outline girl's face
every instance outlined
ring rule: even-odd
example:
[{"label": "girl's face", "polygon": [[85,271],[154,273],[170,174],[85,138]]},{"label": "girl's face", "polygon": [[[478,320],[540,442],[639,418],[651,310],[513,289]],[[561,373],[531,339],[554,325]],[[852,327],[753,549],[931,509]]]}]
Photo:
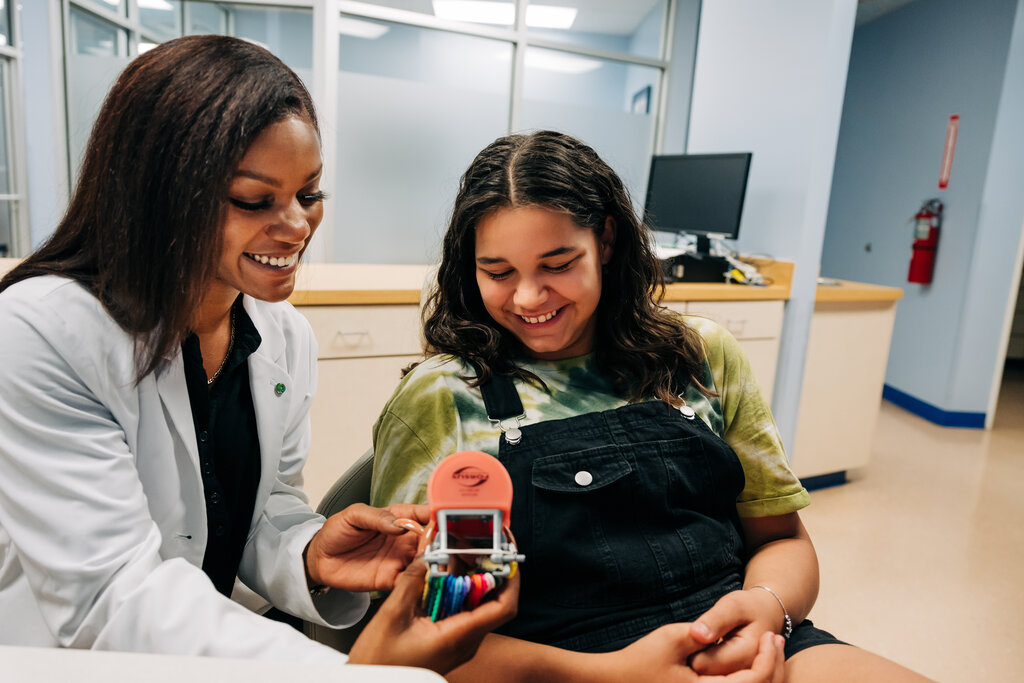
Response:
[{"label": "girl's face", "polygon": [[591,230],[578,226],[568,214],[537,207],[500,208],[480,221],[476,229],[476,279],[486,310],[497,323],[517,337],[535,358],[554,360],[574,357],[593,351],[597,309],[601,294],[603,265],[611,259],[614,236],[614,221],[609,217],[600,240]]},{"label": "girl's face", "polygon": [[223,245],[216,274],[217,283],[236,292],[240,291],[265,301],[282,301],[293,292],[298,259],[322,219],[324,194],[319,189],[322,166],[318,136],[311,123],[294,115],[269,126],[256,138],[240,162],[229,187],[227,216],[223,225]]}]

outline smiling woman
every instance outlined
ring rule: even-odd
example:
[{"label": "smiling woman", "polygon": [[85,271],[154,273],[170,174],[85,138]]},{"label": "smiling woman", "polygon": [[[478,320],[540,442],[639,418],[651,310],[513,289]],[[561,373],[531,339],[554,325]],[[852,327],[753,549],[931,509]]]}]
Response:
[{"label": "smiling woman", "polygon": [[0,280],[0,385],[19,389],[0,393],[0,614],[0,643],[344,663],[343,656],[305,638],[298,631],[250,612],[230,599],[238,580],[284,612],[324,626],[345,627],[362,617],[370,590],[394,590],[352,651],[351,661],[416,665],[445,671],[471,655],[484,633],[511,617],[518,585],[512,580],[496,599],[439,630],[416,612],[426,566],[412,561],[419,540],[397,516],[426,520],[426,508],[403,506],[382,510],[355,505],[325,520],[310,509],[302,489],[302,470],[310,440],[308,413],[316,383],[316,345],[309,324],[285,300],[293,290],[297,263],[323,216],[320,140],[311,98],[297,75],[263,48],[237,38],[195,36],[164,42],[131,62],[111,90],[96,122],[70,206],[52,238]]}]

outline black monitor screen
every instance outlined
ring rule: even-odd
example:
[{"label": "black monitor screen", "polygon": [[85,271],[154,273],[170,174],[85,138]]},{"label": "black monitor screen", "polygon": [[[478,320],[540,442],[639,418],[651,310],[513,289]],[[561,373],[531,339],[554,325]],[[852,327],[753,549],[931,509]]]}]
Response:
[{"label": "black monitor screen", "polygon": [[651,228],[658,231],[704,235],[713,234],[735,239],[738,235],[752,153],[729,153],[724,154],[670,155],[654,156],[652,160],[646,199],[646,216]]}]

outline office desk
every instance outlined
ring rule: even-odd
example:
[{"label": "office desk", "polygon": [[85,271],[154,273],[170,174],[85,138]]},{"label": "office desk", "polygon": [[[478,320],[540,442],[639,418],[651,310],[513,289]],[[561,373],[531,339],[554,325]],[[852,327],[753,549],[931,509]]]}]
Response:
[{"label": "office desk", "polygon": [[92,651],[84,650],[0,646],[0,679],[5,683],[135,683],[140,680],[149,683],[223,683],[227,681],[241,681],[245,683],[285,683],[289,681],[313,683],[442,683],[445,679],[430,671],[405,667],[346,665],[337,666],[321,663],[302,663]]}]

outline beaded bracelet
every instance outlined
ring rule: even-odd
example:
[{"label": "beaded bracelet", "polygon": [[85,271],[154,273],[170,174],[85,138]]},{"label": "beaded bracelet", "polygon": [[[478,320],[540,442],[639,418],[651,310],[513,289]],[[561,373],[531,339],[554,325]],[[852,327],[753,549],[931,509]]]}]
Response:
[{"label": "beaded bracelet", "polygon": [[764,585],[754,585],[749,588],[757,588],[765,590],[777,600],[784,614],[784,623],[781,635],[786,639],[788,639],[792,633],[793,627],[791,618],[783,602],[776,592]]}]

